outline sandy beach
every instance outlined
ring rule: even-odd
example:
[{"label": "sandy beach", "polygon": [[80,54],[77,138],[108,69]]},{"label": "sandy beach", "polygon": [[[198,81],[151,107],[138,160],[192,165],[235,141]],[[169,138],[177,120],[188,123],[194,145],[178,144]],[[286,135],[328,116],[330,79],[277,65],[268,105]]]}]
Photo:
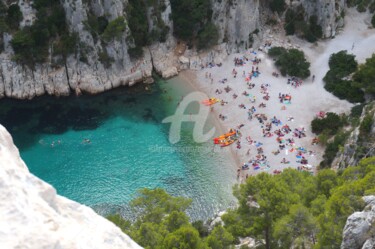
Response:
[{"label": "sandy beach", "polygon": [[[315,79],[310,77],[302,81],[301,85],[297,87],[288,84],[288,77],[274,77],[273,72],[279,73],[272,60],[266,53],[267,48],[263,47],[263,51],[255,50],[248,50],[243,53],[229,55],[220,66],[207,67],[199,71],[192,70],[181,72],[180,77],[188,81],[201,91],[205,92],[210,97],[215,97],[227,103],[223,105],[219,103],[214,105],[213,116],[225,132],[232,128],[239,129],[242,135],[239,140],[240,146],[235,143],[225,149],[232,150],[237,164],[240,169],[245,164],[245,169],[241,171],[241,178],[261,172],[267,172],[272,173],[289,167],[296,168],[306,165],[314,172],[322,159],[324,147],[320,145],[312,145],[312,141],[315,136],[311,130],[311,122],[319,111],[327,112],[348,113],[353,105],[346,101],[340,100],[324,89],[323,77],[329,69],[328,64],[329,56],[341,50],[345,50],[355,55],[358,62],[362,63],[375,52],[375,29],[368,29],[369,15],[356,13],[353,9],[347,11],[344,29],[333,39],[321,41],[316,44],[312,44],[294,37],[284,37],[278,35],[279,40],[285,39],[285,44],[290,43],[303,51],[311,65],[310,70]],[[250,81],[246,79],[256,67],[261,74],[257,77],[252,77]],[[291,95],[291,101],[280,103],[279,95]],[[234,66],[234,58],[242,59],[244,64],[240,66]],[[258,64],[252,62],[257,59],[262,61]],[[249,89],[249,84],[255,84],[253,88]],[[228,87],[232,89],[228,92],[224,89]],[[264,103],[266,107],[260,107],[260,103]],[[282,139],[278,139],[280,132],[282,133]],[[235,78],[233,73],[234,69],[237,73]],[[252,117],[249,121],[249,111]],[[219,119],[222,114],[225,119]],[[269,100],[265,99],[268,94]],[[266,116],[267,120],[261,119]]]}]

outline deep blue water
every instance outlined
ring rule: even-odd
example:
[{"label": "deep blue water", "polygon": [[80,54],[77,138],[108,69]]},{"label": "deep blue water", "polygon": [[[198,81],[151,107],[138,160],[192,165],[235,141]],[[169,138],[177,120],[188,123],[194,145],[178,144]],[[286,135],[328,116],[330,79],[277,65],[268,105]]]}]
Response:
[{"label": "deep blue water", "polygon": [[[11,132],[24,160],[32,173],[54,186],[59,194],[92,207],[99,213],[103,215],[113,212],[119,212],[128,217],[130,213],[128,202],[135,197],[138,189],[160,187],[166,189],[170,194],[188,197],[194,200],[189,212],[192,219],[207,219],[216,212],[233,205],[232,186],[235,182],[235,169],[232,164],[227,150],[215,152],[210,142],[198,144],[192,140],[192,123],[183,124],[182,138],[179,143],[173,145],[168,142],[169,124],[162,124],[161,120],[174,113],[176,105],[180,98],[191,91],[188,86],[177,80],[161,81],[151,86],[149,91],[145,91],[142,86],[114,90],[100,95],[62,98],[43,97],[30,101],[0,100],[0,122]],[[191,104],[188,111],[192,113],[197,112],[199,104]],[[206,129],[210,129],[213,123],[206,123]]]}]

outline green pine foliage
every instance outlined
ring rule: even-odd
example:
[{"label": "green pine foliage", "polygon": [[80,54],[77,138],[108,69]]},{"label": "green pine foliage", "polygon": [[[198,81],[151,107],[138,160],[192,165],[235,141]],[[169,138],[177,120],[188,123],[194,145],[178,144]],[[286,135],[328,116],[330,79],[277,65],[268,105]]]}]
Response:
[{"label": "green pine foliage", "polygon": [[65,59],[68,53],[74,53],[78,38],[75,34],[71,34],[69,31],[65,21],[65,13],[64,9],[58,0],[46,1],[48,0],[35,0],[33,6],[37,11],[36,20],[32,26],[25,27],[14,34],[11,44],[15,53],[14,60],[22,64],[32,67],[37,63],[45,63],[50,52],[48,51],[52,46],[52,50],[56,49],[55,54],[58,53]]},{"label": "green pine foliage", "polygon": [[158,189],[153,190],[145,189],[140,190],[140,194],[130,205],[139,213],[136,221],[132,223],[123,219],[118,215],[112,215],[107,218],[113,222],[145,249],[229,249],[238,243],[239,237],[252,237],[260,244],[260,248],[272,249],[295,248],[340,248],[343,228],[349,215],[364,208],[362,196],[366,195],[375,194],[375,157],[361,160],[357,166],[349,167],[338,174],[330,169],[321,169],[315,177],[307,172],[290,169],[285,169],[280,175],[274,175],[263,173],[249,177],[244,184],[234,186],[234,194],[238,200],[238,207],[230,210],[223,216],[224,226],[217,225],[210,232],[201,220],[191,224],[185,212],[191,202],[187,199],[168,195],[164,190]]},{"label": "green pine foliage", "polygon": [[174,35],[178,38],[191,43],[192,42],[198,40],[198,48],[202,49],[210,47],[217,44],[218,38],[218,31],[216,26],[211,22],[212,10],[211,4],[210,0],[171,0],[172,14],[172,18],[174,25]]},{"label": "green pine foliage", "polygon": [[329,65],[330,69],[327,73],[323,79],[325,82],[325,89],[341,99],[345,99],[353,103],[360,102],[364,102],[364,94],[358,85],[348,78],[348,77],[357,70],[358,65],[356,61],[354,55],[347,54],[347,51],[341,51],[331,55],[329,61]]},{"label": "green pine foliage", "polygon": [[354,85],[362,89],[366,94],[371,94],[369,95],[375,96],[375,54],[373,54],[370,58],[366,59],[366,60],[365,64],[360,65],[357,72],[354,73],[353,77]]},{"label": "green pine foliage", "polygon": [[283,76],[289,75],[290,76],[295,76],[304,79],[310,76],[310,69],[309,71],[310,63],[306,59],[303,51],[295,49],[287,49],[280,47],[274,47],[269,50],[269,55],[276,60],[275,64],[279,69]]},{"label": "green pine foliage", "polygon": [[285,10],[285,6],[286,6],[285,0],[274,0],[270,1],[269,5],[271,10],[275,12],[275,11],[279,13],[281,13]]},{"label": "green pine foliage", "polygon": [[308,20],[309,21],[305,20],[306,16],[304,8],[300,5],[295,9],[290,8],[286,11],[284,28],[287,35],[293,35],[295,34],[305,39],[309,42],[315,42],[323,37],[323,33],[322,28],[318,23],[318,19],[316,15],[312,15]]}]

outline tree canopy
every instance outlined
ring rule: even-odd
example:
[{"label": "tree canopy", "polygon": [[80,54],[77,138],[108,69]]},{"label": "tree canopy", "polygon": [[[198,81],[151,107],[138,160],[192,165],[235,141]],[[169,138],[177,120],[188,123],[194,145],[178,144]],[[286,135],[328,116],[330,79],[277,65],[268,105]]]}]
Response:
[{"label": "tree canopy", "polygon": [[191,201],[187,199],[168,195],[164,190],[158,189],[151,190],[147,189],[140,190],[140,195],[131,202],[131,206],[140,213],[136,221],[132,223],[123,219],[118,214],[107,217],[146,249],[177,249],[181,248],[186,249],[194,248],[201,249],[229,249],[238,242],[239,237],[253,237],[262,248],[270,249],[297,248],[314,248],[318,249],[333,248],[340,248],[343,228],[349,215],[364,208],[363,195],[375,194],[375,157],[361,160],[357,166],[349,167],[338,174],[334,171],[329,169],[320,170],[315,177],[307,172],[290,169],[285,169],[280,175],[272,175],[264,173],[249,177],[244,184],[234,186],[234,194],[238,200],[238,208],[230,209],[222,217],[225,226],[217,225],[209,231],[202,222],[195,222],[191,224],[185,212]]},{"label": "tree canopy", "polygon": [[347,79],[347,77],[356,71],[358,66],[357,62],[355,60],[355,56],[350,54],[343,50],[330,56],[329,63],[330,70],[327,73],[323,79],[325,82],[325,89],[341,99],[345,99],[353,103],[358,102],[364,102],[364,94],[362,90],[351,80]]},{"label": "tree canopy", "polygon": [[304,79],[310,76],[310,69],[309,71],[310,63],[306,59],[303,51],[295,49],[287,49],[280,47],[274,47],[269,50],[270,56],[276,59],[275,65],[279,68],[280,71],[283,76],[289,75],[290,76],[295,76]]}]

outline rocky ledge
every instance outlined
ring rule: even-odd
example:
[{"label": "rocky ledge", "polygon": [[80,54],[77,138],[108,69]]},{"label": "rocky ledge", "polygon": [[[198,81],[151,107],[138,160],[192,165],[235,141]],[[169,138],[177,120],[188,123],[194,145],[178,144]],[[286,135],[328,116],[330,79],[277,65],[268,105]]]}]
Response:
[{"label": "rocky ledge", "polygon": [[101,249],[105,248],[112,249],[142,249],[116,226],[104,218],[98,215],[90,208],[56,194],[56,190],[50,185],[44,182],[30,173],[25,164],[20,157],[18,149],[14,145],[11,137],[4,127],[0,125],[0,196],[1,200],[0,207],[0,248],[21,248],[25,249],[52,248],[68,249],[75,248]]}]

